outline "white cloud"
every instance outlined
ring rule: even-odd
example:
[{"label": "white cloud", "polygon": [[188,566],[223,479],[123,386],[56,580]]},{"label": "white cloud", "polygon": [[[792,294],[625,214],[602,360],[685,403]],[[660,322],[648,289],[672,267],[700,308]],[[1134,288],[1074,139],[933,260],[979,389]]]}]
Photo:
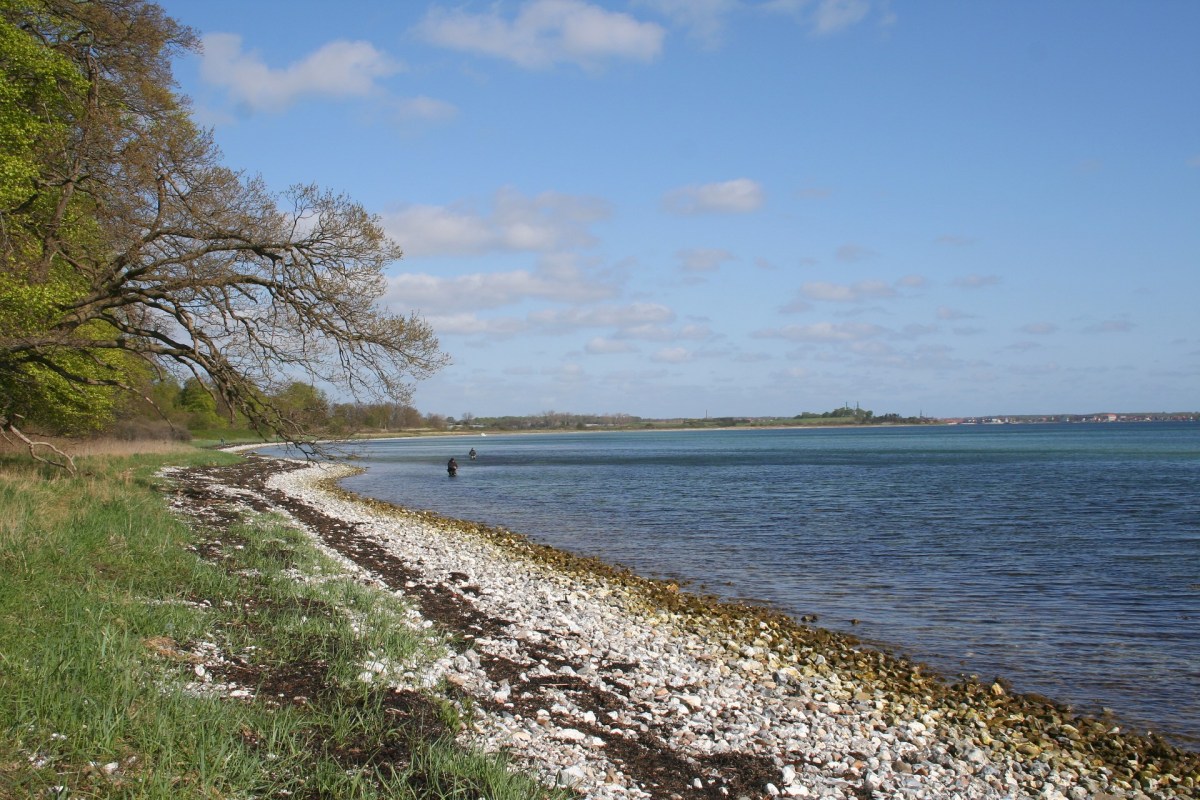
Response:
[{"label": "white cloud", "polygon": [[651,360],[655,362],[677,364],[686,363],[692,359],[692,353],[685,348],[679,347],[661,349],[652,356]]},{"label": "white cloud", "polygon": [[591,223],[607,218],[610,213],[609,205],[601,199],[546,192],[530,198],[507,187],[496,192],[489,215],[465,206],[437,206],[413,205],[382,215],[384,227],[410,256],[469,255],[495,251],[526,251],[545,252],[590,245],[596,241],[587,228]]},{"label": "white cloud", "polygon": [[694,248],[681,250],[677,252],[681,268],[688,272],[709,272],[716,271],[724,263],[735,259],[734,255],[727,250],[712,248]]},{"label": "white cloud", "polygon": [[274,69],[264,64],[257,53],[242,51],[242,38],[236,34],[214,33],[203,37],[201,77],[210,84],[225,87],[236,102],[254,110],[280,111],[302,96],[311,95],[331,97],[362,97],[377,90],[377,81],[403,70],[401,65],[366,42],[341,40],[330,42],[302,59],[282,69]]},{"label": "white cloud", "polygon": [[669,18],[677,25],[687,30],[690,37],[706,47],[715,47],[721,44],[727,15],[736,10],[740,4],[735,0],[640,0],[638,5],[649,8]]},{"label": "white cloud", "polygon": [[487,55],[511,61],[524,68],[535,69],[547,68],[557,63],[573,63],[592,69],[610,58],[649,62],[661,53],[666,30],[654,23],[640,21],[627,14],[616,12],[579,0],[531,0],[522,4],[515,17],[510,20],[502,17],[498,9],[476,15],[460,9],[432,8],[416,29],[428,42],[448,48]]},{"label": "white cloud", "polygon": [[432,315],[423,318],[439,335],[455,334],[462,335],[512,336],[524,331],[529,327],[525,322],[511,317],[486,319],[470,313],[454,313],[456,314]]},{"label": "white cloud", "polygon": [[[768,0],[757,7],[768,12],[787,14],[798,18],[811,28],[814,34],[820,36],[833,34],[857,24],[865,19],[873,8],[870,0],[820,0],[814,6],[811,0]],[[895,16],[885,0],[880,5],[881,23],[886,26],[895,23]]]},{"label": "white cloud", "polygon": [[610,338],[596,337],[588,341],[585,347],[585,352],[589,354],[596,355],[615,354],[632,352],[637,349],[632,344],[627,341],[615,340]]},{"label": "white cloud", "polygon": [[814,32],[818,35],[826,35],[834,33],[856,24],[864,19],[870,10],[870,2],[866,0],[821,0],[813,14]]},{"label": "white cloud", "polygon": [[387,299],[395,307],[416,309],[423,313],[441,313],[466,309],[496,308],[517,303],[530,298],[563,302],[589,302],[611,297],[615,292],[615,287],[596,280],[578,268],[567,265],[546,265],[534,271],[518,270],[508,272],[468,274],[452,278],[443,278],[425,274],[401,274],[390,278]]},{"label": "white cloud", "polygon": [[859,341],[881,335],[886,331],[877,325],[862,323],[841,323],[821,322],[807,325],[795,325],[761,331],[751,334],[757,338],[777,338],[792,341],[815,342],[848,342]]},{"label": "white cloud", "polygon": [[625,327],[617,332],[617,337],[623,339],[632,339],[652,341],[672,341],[687,340],[702,341],[712,339],[714,335],[710,327],[706,325],[690,324],[676,329],[663,324],[653,323],[640,323]]},{"label": "white cloud", "polygon": [[425,96],[419,96],[395,101],[394,106],[399,117],[432,121],[439,121],[451,119],[458,115],[458,109],[452,104]]},{"label": "white cloud", "polygon": [[897,292],[883,281],[861,281],[851,285],[843,285],[824,282],[811,282],[803,284],[801,292],[804,297],[812,300],[842,302],[861,302],[871,299],[895,297]]},{"label": "white cloud", "polygon": [[778,309],[783,313],[801,313],[809,311],[813,308],[812,304],[798,297]]},{"label": "white cloud", "polygon": [[969,318],[972,316],[962,311],[945,306],[940,306],[937,310],[936,315],[939,320],[956,320]]},{"label": "white cloud", "polygon": [[746,178],[742,178],[718,183],[686,186],[668,192],[664,198],[663,205],[669,211],[680,214],[719,213],[745,213],[755,211],[765,203],[764,191],[758,182]]},{"label": "white cloud", "polygon": [[540,311],[530,315],[531,321],[547,327],[568,329],[594,327],[604,327],[623,328],[644,324],[659,324],[674,321],[675,313],[665,306],[655,303],[634,303],[626,306],[609,306]]}]

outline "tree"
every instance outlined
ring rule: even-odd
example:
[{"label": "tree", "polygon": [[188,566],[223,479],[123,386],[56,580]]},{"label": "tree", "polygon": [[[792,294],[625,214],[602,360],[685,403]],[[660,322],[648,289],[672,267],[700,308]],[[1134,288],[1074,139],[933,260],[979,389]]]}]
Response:
[{"label": "tree", "polygon": [[17,434],[19,422],[75,419],[72,429],[98,427],[117,405],[116,393],[147,385],[146,375],[166,372],[203,379],[230,414],[241,413],[256,430],[295,442],[307,441],[313,432],[271,400],[294,380],[325,384],[354,396],[406,401],[413,382],[446,364],[432,329],[419,317],[396,315],[380,307],[386,267],[401,257],[401,248],[384,234],[377,218],[346,197],[304,185],[273,194],[260,179],[223,168],[211,136],[191,123],[185,101],[174,94],[170,56],[197,45],[195,36],[146,0],[0,0],[0,49],[6,81],[23,90],[0,95],[0,132],[22,144],[0,178],[0,429]]}]

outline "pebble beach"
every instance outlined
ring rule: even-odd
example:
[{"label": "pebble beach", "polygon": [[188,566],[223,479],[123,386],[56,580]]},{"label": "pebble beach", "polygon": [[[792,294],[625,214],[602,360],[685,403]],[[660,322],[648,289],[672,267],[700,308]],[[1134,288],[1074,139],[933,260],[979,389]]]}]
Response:
[{"label": "pebble beach", "polygon": [[[442,657],[418,670],[384,663],[365,664],[362,679],[406,689],[446,682],[456,687],[472,710],[463,740],[489,751],[504,751],[523,769],[587,798],[758,797],[888,798],[1167,798],[1200,796],[1200,755],[1121,728],[1114,720],[1083,718],[1045,698],[1014,694],[996,677],[950,682],[925,668],[765,608],[724,602],[530,542],[515,532],[393,506],[349,494],[336,485],[352,468],[327,464],[290,464],[266,459],[261,496],[367,581],[414,600],[414,625],[444,629],[450,643]],[[231,485],[222,488],[232,499],[258,489]]]}]

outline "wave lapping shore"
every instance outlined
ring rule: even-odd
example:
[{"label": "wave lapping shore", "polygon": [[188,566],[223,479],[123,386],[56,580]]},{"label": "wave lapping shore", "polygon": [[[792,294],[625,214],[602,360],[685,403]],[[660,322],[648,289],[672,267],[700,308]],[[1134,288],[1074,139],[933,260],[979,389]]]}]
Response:
[{"label": "wave lapping shore", "polygon": [[356,564],[372,582],[411,599],[422,619],[449,633],[445,656],[419,676],[381,666],[373,677],[405,688],[444,680],[458,687],[474,714],[462,736],[487,750],[503,749],[529,771],[589,798],[757,797],[894,798],[1166,798],[1199,796],[1200,755],[1118,729],[1113,722],[1081,718],[1043,699],[1012,694],[999,681],[949,683],[902,659],[867,649],[850,637],[804,626],[764,608],[724,603],[539,545],[511,532],[359,498],[335,487],[351,468],[259,459],[261,479],[232,488],[250,491],[309,531],[321,546]]}]

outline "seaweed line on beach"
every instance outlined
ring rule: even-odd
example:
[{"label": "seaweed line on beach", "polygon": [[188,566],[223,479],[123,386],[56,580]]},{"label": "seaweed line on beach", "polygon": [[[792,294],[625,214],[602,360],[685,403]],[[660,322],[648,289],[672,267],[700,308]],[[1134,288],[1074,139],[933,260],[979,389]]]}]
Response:
[{"label": "seaweed line on beach", "polygon": [[[448,634],[456,652],[446,660],[446,678],[477,716],[467,732],[507,751],[532,770],[588,796],[711,797],[819,796],[853,798],[914,797],[1196,797],[1200,755],[1171,746],[1159,738],[1120,731],[1112,721],[1084,718],[1043,698],[1010,692],[1002,682],[948,681],[915,663],[865,647],[852,637],[801,624],[773,609],[684,592],[671,582],[650,580],[597,560],[573,556],[500,528],[405,509],[350,494],[335,484],[346,468],[283,489],[279,480],[306,464],[250,456],[238,465],[190,470],[176,476],[185,503],[219,505],[202,487],[237,487],[237,496],[255,511],[282,511],[329,549],[357,565],[382,586],[415,602],[421,616]],[[632,620],[657,648],[673,655],[648,671],[636,648],[598,642],[594,623],[571,618],[585,607],[590,614],[597,605],[614,620]],[[451,562],[465,541],[487,550],[480,573],[502,564],[532,596],[544,582],[544,597],[514,600],[472,567]],[[389,519],[430,538],[446,537],[450,555],[443,557],[400,545],[386,530]]]}]

